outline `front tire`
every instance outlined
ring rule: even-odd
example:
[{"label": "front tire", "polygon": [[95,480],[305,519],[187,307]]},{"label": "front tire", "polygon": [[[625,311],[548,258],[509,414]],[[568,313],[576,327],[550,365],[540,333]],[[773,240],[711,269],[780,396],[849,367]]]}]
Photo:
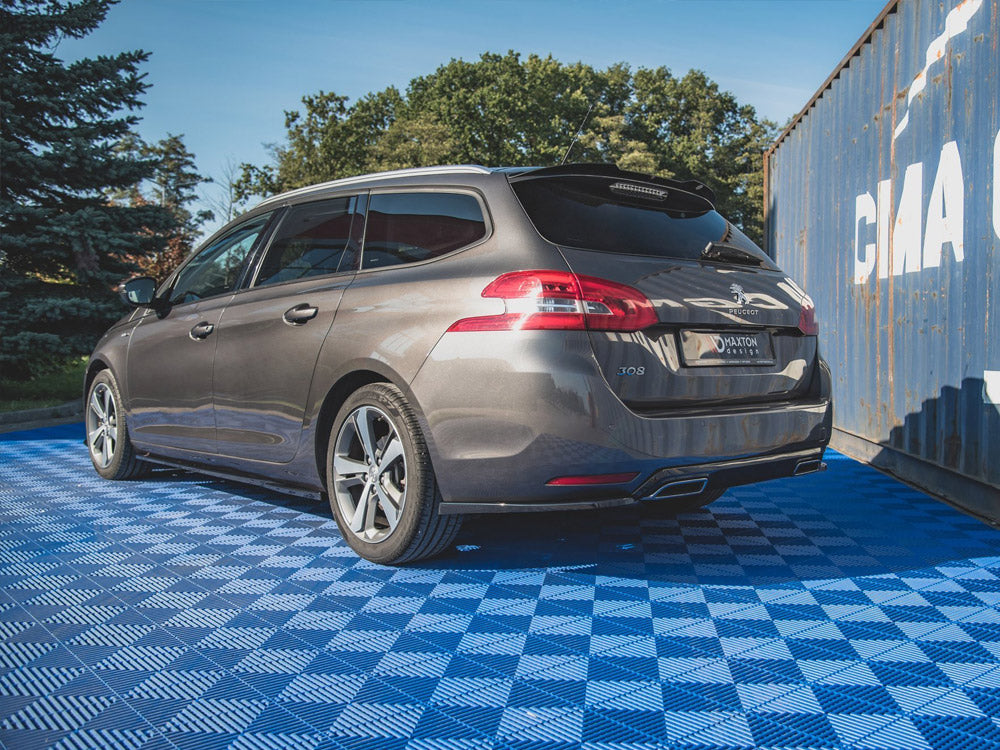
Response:
[{"label": "front tire", "polygon": [[138,478],[147,472],[148,465],[137,458],[129,435],[122,405],[123,401],[115,378],[109,370],[101,370],[91,383],[87,393],[85,422],[89,454],[95,469],[103,478],[111,480],[122,480]]},{"label": "front tire", "polygon": [[425,441],[415,414],[400,390],[391,384],[377,383],[362,387],[349,397],[335,419],[326,459],[327,489],[333,513],[345,541],[363,558],[379,564],[400,564],[435,556],[450,546],[459,531],[461,516],[437,514],[441,499]]}]

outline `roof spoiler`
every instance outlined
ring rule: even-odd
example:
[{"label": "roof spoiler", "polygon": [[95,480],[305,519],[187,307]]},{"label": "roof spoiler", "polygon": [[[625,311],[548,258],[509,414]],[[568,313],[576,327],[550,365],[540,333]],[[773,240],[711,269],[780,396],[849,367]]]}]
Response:
[{"label": "roof spoiler", "polygon": [[715,209],[716,197],[713,191],[704,184],[695,180],[675,180],[642,173],[622,170],[612,164],[586,163],[573,163],[559,166],[530,169],[510,175],[507,179],[511,182],[547,177],[570,176],[595,176],[628,179],[658,185],[676,190],[681,190],[708,201]]}]

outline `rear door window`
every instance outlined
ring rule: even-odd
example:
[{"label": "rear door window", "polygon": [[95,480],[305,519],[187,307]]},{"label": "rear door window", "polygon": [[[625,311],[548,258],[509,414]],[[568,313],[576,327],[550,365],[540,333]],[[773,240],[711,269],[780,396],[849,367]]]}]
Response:
[{"label": "rear door window", "polygon": [[701,198],[685,192],[625,179],[589,176],[559,176],[522,179],[512,183],[514,191],[537,230],[545,239],[555,244],[610,253],[643,255],[668,258],[699,259],[709,243],[734,245],[752,255],[768,268],[773,266],[763,251]]},{"label": "rear door window", "polygon": [[255,286],[270,285],[349,270],[353,265],[350,259],[351,231],[359,200],[357,195],[298,205],[290,208],[277,230],[258,271]]},{"label": "rear door window", "polygon": [[375,269],[433,259],[467,246],[484,238],[487,233],[486,222],[481,204],[475,196],[465,193],[429,192],[372,194],[368,209],[362,263],[362,269]]}]

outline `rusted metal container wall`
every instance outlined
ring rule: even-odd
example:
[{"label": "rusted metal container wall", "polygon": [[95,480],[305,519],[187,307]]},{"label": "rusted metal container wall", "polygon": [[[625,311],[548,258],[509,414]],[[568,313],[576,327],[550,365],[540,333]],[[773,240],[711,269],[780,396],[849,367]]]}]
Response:
[{"label": "rusted metal container wall", "polygon": [[814,297],[819,315],[821,347],[833,370],[835,389],[835,444],[993,519],[1000,516],[1000,208],[1000,13],[997,0],[900,0],[888,6],[806,108],[766,155],[766,238],[769,254]]}]

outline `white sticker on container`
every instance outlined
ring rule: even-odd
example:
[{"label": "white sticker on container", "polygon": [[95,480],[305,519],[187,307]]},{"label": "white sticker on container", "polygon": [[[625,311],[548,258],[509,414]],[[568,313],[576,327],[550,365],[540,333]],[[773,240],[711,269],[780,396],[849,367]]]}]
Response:
[{"label": "white sticker on container", "polygon": [[985,370],[983,374],[983,402],[1000,405],[1000,370]]}]

